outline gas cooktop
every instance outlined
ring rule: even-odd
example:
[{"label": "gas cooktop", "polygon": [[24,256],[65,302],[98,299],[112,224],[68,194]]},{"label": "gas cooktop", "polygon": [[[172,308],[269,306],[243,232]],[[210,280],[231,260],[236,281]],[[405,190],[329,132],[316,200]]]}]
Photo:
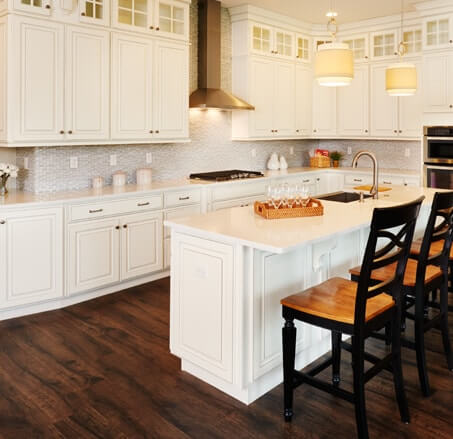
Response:
[{"label": "gas cooktop", "polygon": [[196,179],[212,181],[225,181],[241,179],[256,178],[265,176],[260,172],[253,171],[233,170],[228,170],[224,171],[219,171],[202,173],[198,173],[190,174],[189,179]]}]

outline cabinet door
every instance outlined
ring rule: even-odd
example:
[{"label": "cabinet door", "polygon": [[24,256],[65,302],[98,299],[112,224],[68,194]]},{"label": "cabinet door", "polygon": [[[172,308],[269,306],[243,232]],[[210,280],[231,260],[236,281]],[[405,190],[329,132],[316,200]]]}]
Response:
[{"label": "cabinet door", "polygon": [[311,134],[312,124],[312,99],[313,81],[311,69],[312,68],[298,65],[296,66],[295,83],[295,121],[296,135],[302,135],[306,136]]},{"label": "cabinet door", "polygon": [[371,93],[370,97],[371,107],[371,135],[378,137],[384,136],[389,137],[398,136],[398,98],[396,97],[389,96],[386,90],[386,69],[387,65],[373,65],[371,68]]},{"label": "cabinet door", "polygon": [[109,26],[110,22],[110,0],[79,0],[79,8],[80,22],[85,23],[102,25]]},{"label": "cabinet door", "polygon": [[424,56],[423,67],[423,106],[425,112],[446,112],[453,111],[453,81],[451,77],[453,73],[453,58],[451,54],[447,53],[439,53],[441,54],[429,55]]},{"label": "cabinet door", "polygon": [[109,96],[110,92],[109,83],[109,72],[110,66],[109,59],[110,37],[109,32],[68,26],[66,33],[66,86],[65,115],[66,121],[65,126],[69,139],[81,140],[86,139],[109,139]]},{"label": "cabinet door", "polygon": [[273,118],[273,127],[277,130],[276,135],[285,137],[288,136],[293,136],[295,132],[295,65],[287,63],[276,63],[274,69],[274,101],[267,104],[272,106],[274,111]]},{"label": "cabinet door", "polygon": [[152,62],[152,42],[148,39],[115,33],[112,36],[112,138],[117,139],[152,139],[152,83],[153,79]]},{"label": "cabinet door", "polygon": [[273,42],[272,38],[273,34],[272,28],[264,25],[258,24],[251,24],[251,38],[252,36],[251,45],[251,51],[263,55],[272,55],[274,50],[273,46]]},{"label": "cabinet door", "polygon": [[64,136],[63,104],[64,96],[64,26],[50,22],[21,17],[14,21],[13,49],[14,53],[14,102],[17,102],[14,122],[14,140],[62,140]]},{"label": "cabinet door", "polygon": [[429,18],[424,21],[424,49],[428,49],[447,48],[452,46],[453,42],[453,34],[452,32],[453,18],[445,14],[441,16]]},{"label": "cabinet door", "polygon": [[14,8],[17,10],[46,16],[50,16],[52,11],[53,4],[53,0],[14,0]]},{"label": "cabinet door", "polygon": [[260,59],[256,58],[251,61],[251,105],[255,106],[255,111],[250,115],[252,123],[252,137],[273,137],[275,129],[273,125],[273,116],[274,112],[273,108],[274,94],[274,60],[270,59]]},{"label": "cabinet door", "polygon": [[1,308],[38,302],[58,297],[63,296],[63,218],[62,209],[54,208],[26,212],[8,213],[0,215],[0,304]]},{"label": "cabinet door", "polygon": [[189,96],[187,70],[188,72],[188,48],[179,44],[173,44],[170,42],[157,42],[155,48],[155,53],[156,77],[154,93],[155,98],[154,117],[154,138],[188,138],[188,116],[189,112],[188,101]]},{"label": "cabinet door", "polygon": [[158,33],[172,38],[183,39],[188,39],[189,33],[189,4],[171,0],[160,0],[155,2],[156,6],[156,10],[154,14],[156,18],[156,24],[155,28]]},{"label": "cabinet door", "polygon": [[423,83],[421,63],[417,61],[413,63],[417,67],[418,83],[416,94],[412,96],[402,97],[399,98],[399,135],[405,137],[422,137],[423,125],[422,119],[423,113],[423,96],[420,84],[421,85]]},{"label": "cabinet door", "polygon": [[308,36],[297,34],[296,37],[296,59],[299,61],[306,62],[310,62],[311,58],[311,50],[310,39]]},{"label": "cabinet door", "polygon": [[313,93],[313,135],[315,136],[336,135],[336,87],[329,87],[321,86],[314,80]]},{"label": "cabinet door", "polygon": [[371,34],[371,58],[378,59],[391,58],[395,56],[397,48],[397,36],[395,31],[389,31],[385,32],[376,32]]},{"label": "cabinet door", "polygon": [[90,221],[78,224],[70,224],[68,227],[68,284],[69,294],[73,294],[105,286],[120,281],[120,263],[119,259],[120,251],[120,230],[118,220],[114,219],[109,220]]},{"label": "cabinet door", "polygon": [[294,34],[289,32],[284,31],[277,28],[274,32],[274,50],[276,55],[282,58],[293,59],[294,57]]},{"label": "cabinet door", "polygon": [[131,278],[152,273],[163,269],[163,234],[162,213],[143,213],[122,218],[121,223],[122,232],[121,237],[121,280],[125,280]]},{"label": "cabinet door", "polygon": [[368,33],[363,35],[356,35],[344,38],[342,42],[348,45],[351,50],[352,50],[355,63],[356,62],[364,62],[368,61],[369,57],[369,46]]},{"label": "cabinet door", "polygon": [[339,134],[343,136],[369,136],[369,70],[368,66],[356,67],[353,80],[350,86],[338,88],[337,96],[338,102],[338,124]]},{"label": "cabinet door", "polygon": [[152,32],[154,27],[153,22],[153,0],[112,0],[112,6],[113,10],[112,17],[113,26],[122,29],[148,33]]}]

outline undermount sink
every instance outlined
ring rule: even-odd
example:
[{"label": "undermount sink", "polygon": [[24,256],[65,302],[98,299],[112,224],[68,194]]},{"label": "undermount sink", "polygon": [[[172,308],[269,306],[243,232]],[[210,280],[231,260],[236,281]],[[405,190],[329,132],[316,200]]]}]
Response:
[{"label": "undermount sink", "polygon": [[[337,192],[317,197],[317,199],[322,200],[338,202],[344,203],[348,203],[360,200],[360,194],[355,192],[349,192],[339,191],[341,192]],[[368,198],[372,196],[369,194],[364,194],[364,198]]]}]

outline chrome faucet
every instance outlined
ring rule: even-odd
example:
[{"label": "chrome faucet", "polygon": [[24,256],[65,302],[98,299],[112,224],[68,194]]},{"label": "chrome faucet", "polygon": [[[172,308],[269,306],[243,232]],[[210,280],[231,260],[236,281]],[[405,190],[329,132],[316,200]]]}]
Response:
[{"label": "chrome faucet", "polygon": [[359,151],[355,156],[353,159],[352,163],[352,167],[356,169],[358,161],[362,156],[369,156],[373,163],[373,184],[371,188],[370,193],[372,195],[373,199],[378,199],[378,162],[376,157],[372,152],[366,151]]}]

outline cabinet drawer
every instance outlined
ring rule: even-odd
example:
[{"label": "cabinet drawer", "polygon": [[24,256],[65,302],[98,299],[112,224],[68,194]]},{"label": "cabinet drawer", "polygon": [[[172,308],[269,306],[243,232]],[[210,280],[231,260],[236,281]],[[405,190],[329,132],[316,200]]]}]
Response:
[{"label": "cabinet drawer", "polygon": [[76,205],[70,206],[69,220],[73,221],[89,219],[103,217],[111,215],[118,215],[148,210],[157,209],[162,207],[162,195],[153,195],[153,196],[114,201],[106,201],[102,202]]},{"label": "cabinet drawer", "polygon": [[259,197],[253,197],[249,198],[244,198],[213,203],[212,208],[213,212],[214,211],[231,208],[236,207],[241,207],[252,206],[257,199]]},{"label": "cabinet drawer", "polygon": [[176,207],[185,205],[192,204],[200,203],[201,197],[200,190],[188,190],[184,191],[168,192],[164,194],[164,205],[166,208],[171,207]]},{"label": "cabinet drawer", "polygon": [[[164,212],[164,220],[169,220],[178,218],[189,217],[189,216],[196,215],[201,213],[201,205],[196,205],[194,206],[188,206]],[[164,227],[164,236],[169,237],[171,233],[170,232],[171,229],[168,227]]]},{"label": "cabinet drawer", "polygon": [[345,185],[354,186],[366,184],[371,184],[372,182],[372,178],[371,176],[361,175],[346,175],[345,178]]},{"label": "cabinet drawer", "polygon": [[222,185],[218,187],[212,189],[212,201],[216,201],[247,197],[263,195],[265,193],[265,189],[266,183],[263,181],[259,183],[248,184],[246,183],[241,184],[239,183],[228,185]]},{"label": "cabinet drawer", "polygon": [[386,177],[383,177],[379,178],[379,184],[386,186],[403,185],[404,183],[404,179],[401,177],[397,177],[390,176]]}]

